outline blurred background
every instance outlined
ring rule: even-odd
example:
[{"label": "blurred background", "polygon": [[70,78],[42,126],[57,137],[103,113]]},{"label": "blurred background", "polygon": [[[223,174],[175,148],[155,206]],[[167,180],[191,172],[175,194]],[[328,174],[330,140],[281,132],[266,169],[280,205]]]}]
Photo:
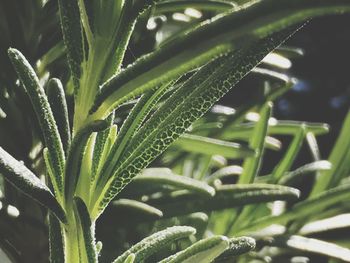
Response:
[{"label": "blurred background", "polygon": [[[289,57],[291,64],[287,64],[279,71],[295,77],[299,80],[295,86],[275,102],[274,117],[280,120],[294,120],[329,123],[331,129],[329,133],[318,138],[322,159],[327,158],[341,127],[342,122],[350,106],[350,15],[323,17],[310,21],[298,32],[286,42],[286,46],[299,48],[299,53]],[[35,117],[28,100],[20,86],[16,84],[16,77],[7,58],[7,47],[15,47],[22,51],[33,66],[40,58],[43,65],[37,64],[37,70],[40,75],[45,61],[45,55],[49,50],[54,58],[54,62],[45,65],[51,72],[51,77],[58,77],[64,80],[68,80],[68,72],[62,50],[63,45],[59,44],[61,36],[57,13],[57,1],[49,1],[44,10],[32,4],[41,1],[22,1],[0,0],[0,100],[10,99],[14,102],[9,104],[9,116],[2,118],[0,109],[0,145],[17,158],[24,161],[29,167],[36,166],[37,170],[44,169],[43,163],[35,164],[37,155],[31,156],[33,146],[40,140]],[[182,13],[156,15],[148,20],[147,28],[140,26],[146,23],[139,23],[127,52],[124,65],[128,65],[141,55],[152,51],[156,46],[165,41],[175,33],[192,26],[199,21],[213,16],[213,13],[201,13],[195,10],[186,10]],[[20,222],[15,227],[21,227],[20,231],[27,234],[18,238],[18,242],[23,243],[23,254],[28,253],[28,263],[30,255],[37,259],[39,254],[44,261],[47,256],[47,232],[46,227],[42,233]],[[28,217],[35,218],[39,223],[44,222],[46,213],[42,208],[21,195],[9,185],[1,186],[6,189],[8,203],[16,207]],[[250,75],[238,84],[244,87],[243,91],[239,88],[239,93],[234,90],[225,96],[220,103],[235,108],[256,97],[254,90],[256,83],[256,79]],[[265,157],[262,174],[266,173],[272,169],[281,156],[281,152],[268,151]],[[296,168],[310,161],[309,149],[305,147],[294,164]],[[132,232],[127,232],[123,238],[123,233],[115,233],[114,238],[131,240],[138,239]],[[12,249],[0,235],[0,240],[7,249]],[[0,228],[5,229],[11,229],[5,225],[0,219]],[[0,218],[5,216],[4,209],[0,209]],[[4,233],[12,237],[14,233]],[[284,141],[290,138],[278,138]]]}]

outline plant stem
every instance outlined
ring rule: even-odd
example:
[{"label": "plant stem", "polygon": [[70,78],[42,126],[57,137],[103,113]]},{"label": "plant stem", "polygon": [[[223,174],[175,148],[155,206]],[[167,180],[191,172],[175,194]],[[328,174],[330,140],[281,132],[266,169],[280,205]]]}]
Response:
[{"label": "plant stem", "polygon": [[82,262],[80,253],[79,248],[79,241],[77,225],[74,219],[74,224],[70,224],[67,229],[66,228],[64,232],[65,252],[65,262],[67,263],[71,263],[75,262],[77,263]]},{"label": "plant stem", "polygon": [[68,226],[64,229],[64,237],[65,247],[64,245],[65,253],[65,263],[85,263],[89,262],[87,252],[85,248],[84,242],[85,242],[80,220],[78,215],[74,212],[72,212],[69,217],[69,222]]}]

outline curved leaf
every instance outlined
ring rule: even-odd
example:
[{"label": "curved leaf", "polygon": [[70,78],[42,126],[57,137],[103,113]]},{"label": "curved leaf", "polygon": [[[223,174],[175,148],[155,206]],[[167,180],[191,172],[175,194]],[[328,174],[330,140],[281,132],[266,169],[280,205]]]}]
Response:
[{"label": "curved leaf", "polygon": [[178,252],[178,253],[160,261],[160,263],[188,263],[195,262],[208,263],[212,261],[229,247],[229,241],[226,237],[222,236],[214,236],[197,242],[188,248],[182,251]]},{"label": "curved leaf", "polygon": [[168,185],[177,188],[181,189],[185,189],[189,191],[208,196],[215,196],[215,189],[203,182],[187,177],[173,174],[170,169],[166,168],[150,168],[143,170],[141,174],[140,174],[134,178],[133,183],[137,183],[139,185],[148,184],[155,185],[159,184],[160,185]]},{"label": "curved leaf", "polygon": [[228,158],[235,159],[235,158],[242,159],[246,157],[250,157],[256,155],[254,150],[239,144],[207,137],[189,134],[183,134],[179,139],[175,141],[172,145],[174,147],[180,148],[181,150],[209,155],[220,155]]},{"label": "curved leaf", "polygon": [[64,223],[66,222],[66,218],[65,213],[61,206],[56,199],[47,186],[40,181],[23,163],[18,161],[0,147],[0,172],[4,177],[7,180],[12,184],[18,189],[24,193],[37,201],[52,211],[59,220]]},{"label": "curved leaf", "polygon": [[254,239],[249,237],[239,237],[237,238],[233,238],[229,240],[229,248],[217,258],[213,261],[214,263],[225,262],[231,262],[228,260],[233,260],[234,257],[239,255],[244,254],[254,249],[255,249],[256,243]]},{"label": "curved leaf", "polygon": [[216,195],[213,197],[206,197],[200,196],[184,191],[172,192],[174,193],[161,196],[148,198],[147,203],[161,210],[165,217],[179,216],[196,212],[213,211],[236,207],[241,207],[250,204],[264,203],[279,200],[295,200],[299,197],[300,193],[297,189],[278,185],[258,184],[244,184],[240,185],[232,185],[222,186],[216,190]]},{"label": "curved leaf", "polygon": [[125,210],[134,210],[138,212],[139,213],[143,214],[147,217],[156,218],[161,218],[163,215],[162,211],[156,208],[146,204],[145,203],[133,200],[125,199],[119,199],[116,201],[114,201],[110,204],[115,208]]},{"label": "curved leaf", "polygon": [[96,121],[87,126],[78,133],[74,138],[71,145],[67,160],[66,167],[65,193],[65,199],[72,200],[78,181],[81,167],[81,164],[85,148],[89,137],[93,132],[102,131],[108,127],[108,121]]},{"label": "curved leaf", "polygon": [[80,17],[80,13],[78,4],[78,0],[58,0],[59,7],[59,11],[63,37],[67,52],[68,62],[71,72],[75,88],[75,94],[79,88],[79,84],[81,72],[81,64],[83,61],[83,46],[82,29]]},{"label": "curved leaf", "polygon": [[249,143],[249,146],[256,151],[256,155],[245,159],[243,165],[243,171],[242,175],[238,178],[238,183],[243,184],[252,183],[259,172],[261,163],[263,158],[265,137],[266,137],[268,128],[268,122],[271,114],[272,108],[272,102],[268,102],[261,108],[260,118],[253,131],[251,139]]},{"label": "curved leaf", "polygon": [[350,262],[350,249],[336,245],[336,244],[316,239],[303,237],[301,236],[294,235],[289,237],[285,237],[275,238],[271,245],[279,247],[291,248],[291,249],[303,252],[313,253],[341,260],[345,262]]},{"label": "curved leaf", "polygon": [[162,231],[156,233],[144,239],[130,248],[130,249],[125,252],[115,260],[114,259],[113,263],[123,263],[127,259],[130,254],[135,254],[135,262],[141,262],[147,258],[172,242],[179,239],[187,237],[191,235],[195,234],[196,230],[194,228],[185,226],[173,226],[175,227],[170,227]]},{"label": "curved leaf", "polygon": [[64,151],[66,155],[70,145],[71,140],[71,136],[67,105],[66,101],[65,94],[61,81],[58,79],[54,78],[49,80],[47,84],[47,92],[48,100],[52,109],[53,115],[55,119],[58,129],[62,143]]},{"label": "curved leaf", "polygon": [[53,114],[43,88],[39,85],[39,80],[30,64],[18,50],[11,48],[7,51],[11,61],[16,71],[27,91],[30,97],[34,109],[40,124],[41,128],[52,162],[52,166],[55,178],[54,183],[57,187],[57,193],[63,193],[63,175],[65,162],[65,158],[62,144],[57,126],[53,116]]}]

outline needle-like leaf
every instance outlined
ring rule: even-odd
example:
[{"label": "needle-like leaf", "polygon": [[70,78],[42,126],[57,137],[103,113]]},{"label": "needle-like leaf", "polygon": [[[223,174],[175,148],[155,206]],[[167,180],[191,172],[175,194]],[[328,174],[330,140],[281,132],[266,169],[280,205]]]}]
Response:
[{"label": "needle-like leaf", "polygon": [[0,172],[4,177],[7,180],[17,188],[24,193],[37,201],[52,211],[55,215],[61,222],[66,223],[66,218],[65,213],[61,206],[48,187],[37,178],[23,163],[18,161],[0,147]]},{"label": "needle-like leaf", "polygon": [[271,114],[272,106],[272,102],[267,102],[263,107],[260,114],[260,118],[254,130],[250,141],[249,146],[256,151],[256,155],[245,159],[243,165],[243,173],[239,178],[238,183],[245,184],[252,183],[259,172],[263,156],[264,150],[264,145],[266,134],[267,136],[268,122]]},{"label": "needle-like leaf", "polygon": [[9,48],[8,53],[11,61],[20,79],[27,91],[40,124],[45,141],[46,146],[47,146],[52,163],[52,168],[54,173],[55,179],[54,183],[57,187],[57,194],[63,194],[63,177],[65,161],[65,157],[61,140],[57,126],[50,106],[43,88],[40,86],[38,78],[29,63],[21,53],[17,49]]},{"label": "needle-like leaf", "polygon": [[86,145],[87,142],[90,135],[94,132],[105,130],[108,126],[108,122],[104,121],[96,121],[87,126],[78,133],[73,140],[68,156],[67,160],[66,169],[65,192],[65,198],[68,200],[72,200],[78,181],[81,167],[81,163]]},{"label": "needle-like leaf", "polygon": [[195,234],[196,230],[194,228],[185,226],[173,226],[175,227],[170,227],[162,231],[156,233],[144,239],[130,248],[130,249],[125,252],[115,260],[114,259],[113,263],[123,263],[127,258],[131,254],[135,254],[135,262],[141,262],[147,258],[172,242],[182,238],[188,237],[189,236]]},{"label": "needle-like leaf", "polygon": [[66,155],[69,148],[71,140],[71,134],[69,121],[68,114],[68,110],[66,101],[65,94],[61,81],[55,78],[54,79],[50,79],[47,85],[47,92],[48,100],[50,104],[58,129],[64,150]]},{"label": "needle-like leaf", "polygon": [[222,236],[215,236],[202,240],[194,244],[186,249],[179,252],[178,253],[160,261],[160,263],[185,263],[196,262],[209,263],[226,250],[229,246],[229,241],[226,237]]},{"label": "needle-like leaf", "polygon": [[185,191],[180,191],[162,196],[154,197],[150,197],[146,202],[162,211],[165,217],[169,217],[188,214],[195,212],[206,211],[213,211],[222,210],[227,208],[240,207],[250,204],[264,203],[279,200],[296,200],[299,196],[300,193],[297,189],[278,185],[258,184],[240,185],[224,185],[217,189],[214,197],[207,197],[201,196]]},{"label": "needle-like leaf", "polygon": [[316,239],[303,237],[302,236],[292,235],[294,236],[276,238],[271,244],[278,247],[284,247],[299,251],[318,254],[323,255],[346,262],[350,262],[350,249],[336,245],[336,244]]},{"label": "needle-like leaf", "polygon": [[215,196],[215,189],[207,184],[198,180],[193,179],[185,176],[175,175],[170,169],[166,168],[149,168],[142,171],[142,173],[134,178],[133,182],[130,186],[135,183],[134,188],[141,187],[147,187],[147,184],[152,185],[157,185],[162,186],[166,185],[174,188],[181,189],[185,189],[189,191],[207,196]]},{"label": "needle-like leaf", "polygon": [[184,134],[175,142],[174,142],[173,146],[181,149],[181,150],[209,155],[220,155],[228,158],[235,159],[243,159],[247,157],[255,156],[255,151],[243,145],[237,143],[233,143],[226,141],[211,138],[195,135],[188,134]]},{"label": "needle-like leaf", "polygon": [[67,52],[68,61],[70,68],[75,88],[75,94],[79,88],[79,85],[81,73],[81,64],[83,61],[83,43],[82,30],[78,0],[58,0],[61,25],[62,29],[63,37]]},{"label": "needle-like leaf", "polygon": [[106,185],[106,181],[101,181],[102,184],[98,185],[94,203],[95,206],[93,216],[97,216],[114,196],[119,193],[134,176],[162,152],[189,127],[190,124],[199,118],[220,98],[252,69],[259,63],[264,56],[283,42],[294,30],[289,30],[272,36],[261,41],[255,42],[242,48],[239,52],[235,52],[215,60],[204,67],[173,94],[158,110],[148,121],[133,138],[125,152],[122,159],[116,165],[117,169],[114,175]]},{"label": "needle-like leaf", "polygon": [[[168,43],[152,53],[140,58],[137,62],[109,80],[104,84],[90,112],[94,113],[92,119],[104,117],[124,102],[153,88],[164,82],[173,80],[191,69],[200,67],[209,60],[221,54],[231,51],[237,47],[231,44],[240,38],[244,38],[250,35],[259,38],[267,37],[271,33],[276,32],[294,24],[300,23],[310,18],[326,14],[346,11],[350,10],[349,2],[345,0],[339,0],[330,2],[326,0],[311,0],[306,2],[301,0],[283,0],[277,1],[270,0],[266,1],[254,1],[256,4],[247,8],[234,9],[230,12],[219,16],[214,19],[205,21],[195,28],[184,32],[174,41]],[[186,51],[186,47],[192,48]]]},{"label": "needle-like leaf", "polygon": [[249,237],[241,237],[237,238],[233,238],[229,240],[229,248],[212,262],[216,263],[223,262],[228,262],[232,261],[234,257],[248,252],[254,249],[256,245],[256,243],[254,239]]}]

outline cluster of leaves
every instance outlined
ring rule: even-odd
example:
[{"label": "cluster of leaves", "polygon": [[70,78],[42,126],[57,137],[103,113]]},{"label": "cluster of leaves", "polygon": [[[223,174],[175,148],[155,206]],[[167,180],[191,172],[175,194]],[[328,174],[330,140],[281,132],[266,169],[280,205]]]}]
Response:
[{"label": "cluster of leaves", "polygon": [[[86,262],[109,261],[119,255],[113,262],[213,262],[284,260],[316,254],[340,260],[350,260],[350,250],[340,245],[311,237],[331,229],[349,227],[333,216],[347,216],[350,185],[346,183],[349,172],[350,113],[328,160],[321,160],[316,137],[328,131],[326,124],[279,121],[271,117],[272,102],[293,86],[296,80],[276,71],[276,65],[268,54],[281,57],[296,54],[297,50],[278,47],[292,34],[299,29],[306,20],[316,16],[350,11],[350,3],[346,0],[242,1],[238,4],[230,1],[204,0],[188,1],[178,0],[156,1],[145,0],[121,1],[60,0],[56,1],[28,1],[29,21],[34,21],[26,41],[19,38],[17,46],[35,44],[28,61],[18,49],[10,48],[7,52],[17,76],[10,68],[1,87],[0,113],[5,122],[14,125],[22,118],[36,119],[30,136],[26,140],[27,149],[16,155],[18,149],[13,151],[15,158],[0,147],[0,172],[8,182],[49,209],[50,258],[52,262]],[[259,79],[256,98],[234,109],[214,104],[232,88],[237,93],[242,87],[235,85],[250,72]],[[147,23],[156,23],[156,47],[127,66],[127,46],[140,43]],[[280,135],[293,137],[280,161],[269,175],[260,175],[265,150],[280,150],[282,143],[277,139]],[[170,16],[189,20],[187,24],[164,39],[157,24]],[[313,162],[292,171],[293,162],[305,141],[312,152]],[[63,37],[47,44],[42,39],[47,32],[58,31],[58,16],[60,18]],[[130,229],[146,238],[123,252],[127,244]],[[297,185],[306,178],[317,178],[311,189],[301,196]],[[95,222],[104,213],[96,234],[106,232],[103,243],[95,241]],[[0,28],[9,35],[12,30],[10,20],[2,17]],[[4,241],[3,249],[15,260],[22,257]],[[153,161],[169,168],[146,168]],[[3,143],[9,152],[18,145],[13,142]],[[109,240],[113,227],[118,230],[115,242]],[[16,45],[5,37],[2,46]],[[4,9],[16,6],[3,2]],[[21,30],[29,25],[22,19]],[[209,19],[198,19],[205,12]],[[17,127],[22,133],[28,129]],[[39,179],[43,174],[46,183]],[[255,68],[263,60],[262,66]]]}]

